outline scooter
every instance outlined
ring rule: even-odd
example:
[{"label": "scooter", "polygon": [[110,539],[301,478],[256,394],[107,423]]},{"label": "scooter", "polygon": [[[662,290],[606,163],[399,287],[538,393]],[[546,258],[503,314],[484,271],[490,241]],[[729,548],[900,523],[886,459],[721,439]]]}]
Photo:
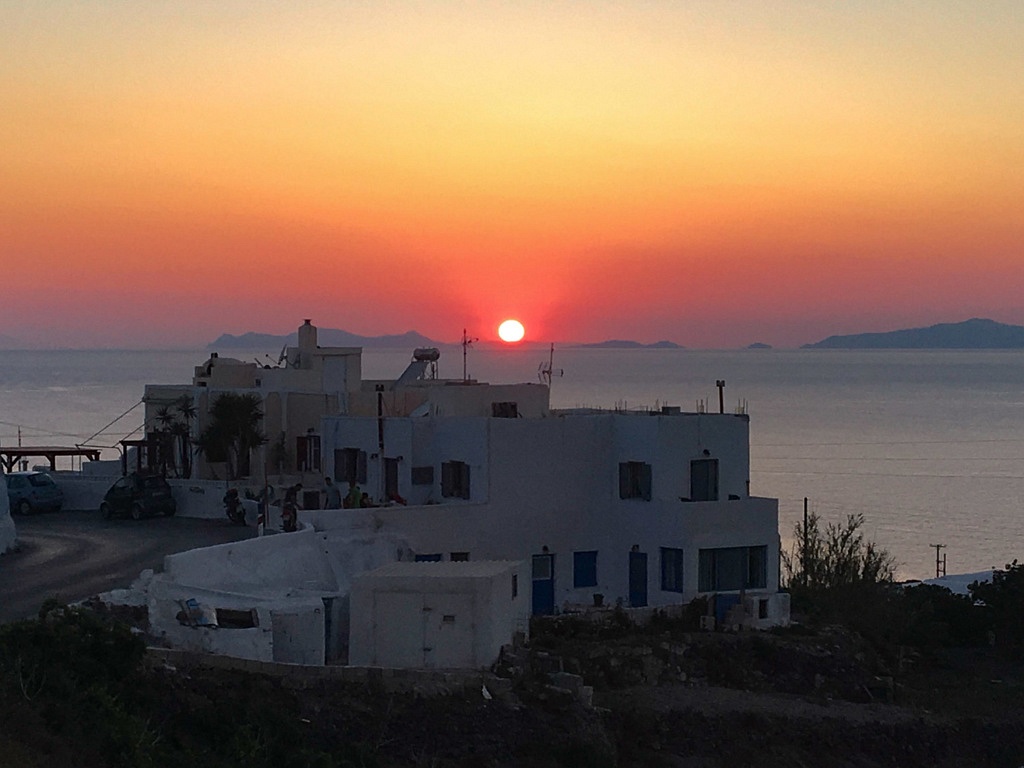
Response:
[{"label": "scooter", "polygon": [[245,525],[245,510],[239,498],[237,489],[229,489],[225,495],[223,500],[227,517],[232,523],[240,525]]}]

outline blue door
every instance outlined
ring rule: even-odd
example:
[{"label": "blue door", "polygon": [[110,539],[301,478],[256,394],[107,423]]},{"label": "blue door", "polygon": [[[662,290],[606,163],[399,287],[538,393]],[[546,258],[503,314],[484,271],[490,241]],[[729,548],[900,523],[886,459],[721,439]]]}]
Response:
[{"label": "blue door", "polygon": [[550,554],[533,555],[532,562],[532,611],[534,615],[550,615],[554,613],[554,555]]},{"label": "blue door", "polygon": [[642,607],[648,605],[648,598],[647,553],[631,551],[629,555],[629,601],[631,607]]}]

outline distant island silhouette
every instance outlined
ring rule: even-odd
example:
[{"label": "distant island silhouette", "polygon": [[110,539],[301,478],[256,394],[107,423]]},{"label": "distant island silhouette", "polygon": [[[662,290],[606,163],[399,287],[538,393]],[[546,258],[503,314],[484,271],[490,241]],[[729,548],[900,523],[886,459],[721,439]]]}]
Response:
[{"label": "distant island silhouette", "polygon": [[[373,347],[411,349],[419,347],[441,346],[441,344],[413,331],[398,335],[362,336],[338,329],[318,328],[318,342],[324,346],[353,347]],[[260,350],[275,349],[284,345],[297,345],[297,331],[281,335],[250,332],[239,335],[223,334],[207,346],[208,350],[226,349],[247,350]]]},{"label": "distant island silhouette", "polygon": [[760,349],[773,349],[772,345],[766,343],[760,342],[756,342],[747,346],[747,349],[755,350]]},{"label": "distant island silhouette", "polygon": [[[397,335],[365,336],[354,334],[340,329],[318,328],[318,343],[324,346],[358,347],[404,349],[411,349],[419,347],[442,347],[458,345],[458,342],[440,342],[413,331]],[[286,345],[296,346],[298,342],[296,331],[286,334],[273,334],[250,332],[236,335],[224,333],[206,346],[206,350],[258,350],[271,351]],[[569,348],[630,349],[685,349],[681,345],[665,340],[647,344],[631,340],[614,339],[595,343],[563,342],[561,346]],[[524,342],[524,346],[541,348],[540,342]],[[505,346],[499,342],[480,342],[485,346]]]},{"label": "distant island silhouette", "polygon": [[887,332],[831,336],[819,342],[802,345],[806,349],[1011,349],[1024,348],[1024,326],[1003,324],[989,319],[973,318],[962,322],[938,324],[923,328],[906,329]]}]

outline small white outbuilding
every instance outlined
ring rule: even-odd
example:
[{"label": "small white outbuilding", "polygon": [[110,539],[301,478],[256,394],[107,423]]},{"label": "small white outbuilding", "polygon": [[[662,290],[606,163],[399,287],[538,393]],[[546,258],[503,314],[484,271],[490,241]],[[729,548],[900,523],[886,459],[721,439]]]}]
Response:
[{"label": "small white outbuilding", "polygon": [[354,581],[351,593],[349,663],[354,666],[375,666],[399,668],[481,669],[489,666],[498,659],[502,646],[511,643],[517,633],[527,634],[531,604],[528,579],[524,579],[524,563],[517,561],[478,561],[474,562],[395,562],[363,574]]}]

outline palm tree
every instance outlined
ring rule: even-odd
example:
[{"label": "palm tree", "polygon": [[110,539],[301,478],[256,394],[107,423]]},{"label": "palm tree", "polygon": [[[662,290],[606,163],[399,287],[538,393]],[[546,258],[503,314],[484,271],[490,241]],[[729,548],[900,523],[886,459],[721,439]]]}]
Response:
[{"label": "palm tree", "polygon": [[192,469],[192,441],[191,437],[192,423],[198,413],[191,396],[186,394],[178,398],[175,402],[175,407],[181,417],[172,427],[172,431],[177,437],[181,470],[181,476],[187,478],[191,477]]},{"label": "palm tree", "polygon": [[156,418],[161,426],[151,434],[156,443],[157,459],[161,475],[168,476],[168,467],[175,469],[175,457],[173,449],[173,428],[177,421],[175,415],[171,413],[169,408],[165,406],[158,409]]},{"label": "palm tree", "polygon": [[260,428],[263,417],[260,397],[254,394],[223,393],[214,400],[210,409],[210,421],[196,441],[197,450],[204,453],[210,462],[226,462],[229,480],[234,480],[249,473],[249,458],[252,450],[266,443],[267,439]]}]

